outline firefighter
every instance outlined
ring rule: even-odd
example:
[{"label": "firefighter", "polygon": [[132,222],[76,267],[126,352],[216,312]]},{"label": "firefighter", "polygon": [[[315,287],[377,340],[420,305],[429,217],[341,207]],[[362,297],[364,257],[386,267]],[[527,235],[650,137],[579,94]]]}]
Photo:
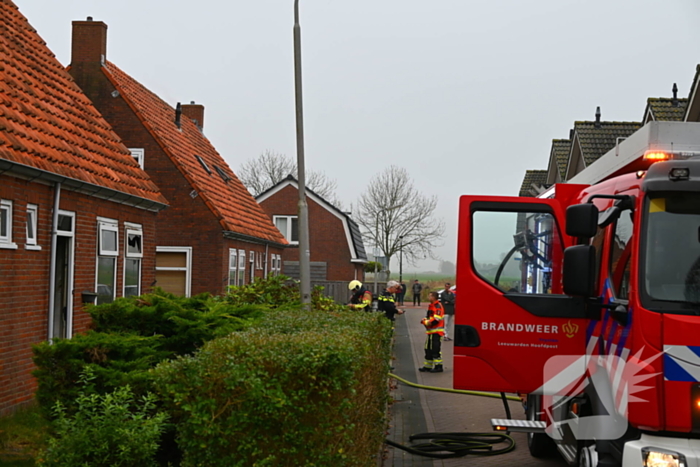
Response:
[{"label": "firefighter", "polygon": [[442,305],[439,300],[439,293],[434,291],[429,293],[430,304],[425,318],[420,321],[425,326],[427,335],[425,347],[425,357],[424,366],[418,371],[436,373],[443,372],[443,362],[441,356],[441,339],[444,334],[444,310]]},{"label": "firefighter", "polygon": [[358,280],[352,280],[348,286],[349,290],[352,291],[352,295],[349,306],[353,309],[359,311],[366,311],[368,312],[372,310],[371,306],[373,297],[371,292]]},{"label": "firefighter", "polygon": [[404,311],[397,308],[396,305],[396,296],[400,291],[400,286],[399,282],[391,280],[387,282],[386,290],[378,297],[378,310],[385,313],[386,318],[394,322],[396,313],[400,315],[404,313]]}]

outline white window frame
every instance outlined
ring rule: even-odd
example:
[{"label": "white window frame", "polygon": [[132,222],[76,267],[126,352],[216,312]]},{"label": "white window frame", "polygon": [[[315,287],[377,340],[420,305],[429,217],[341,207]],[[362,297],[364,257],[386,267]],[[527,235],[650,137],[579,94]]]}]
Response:
[{"label": "white window frame", "polygon": [[129,148],[130,153],[131,151],[131,156],[136,160],[139,166],[143,169],[144,167],[145,149],[143,148]]},{"label": "white window frame", "polygon": [[191,282],[192,260],[192,247],[156,246],[156,253],[161,252],[184,253],[186,254],[186,267],[155,267],[156,271],[185,271],[185,297],[191,297]]},{"label": "white window frame", "polygon": [[[127,284],[127,261],[137,261],[138,267],[137,280],[136,284],[137,288],[136,296],[141,295],[142,269],[143,247],[143,227],[139,224],[125,223],[124,259],[123,272],[123,281],[122,296],[126,298]],[[129,235],[136,235],[140,236],[140,252],[129,251]]]},{"label": "white window frame", "polygon": [[[119,256],[119,228],[117,220],[102,218],[98,218],[98,256]],[[115,250],[108,250],[103,247],[103,238],[102,236],[103,232],[114,232],[115,236]]]},{"label": "white window frame", "polygon": [[270,257],[270,275],[275,276],[276,274],[277,259],[277,255],[271,252]]},{"label": "white window frame", "polygon": [[245,250],[240,250],[239,248],[238,253],[238,273],[237,277],[239,286],[245,284],[245,271],[246,261],[245,263],[246,255]]},{"label": "white window frame", "polygon": [[256,255],[256,270],[263,270],[263,265],[264,253],[260,252],[259,251]]},{"label": "white window frame", "polygon": [[249,275],[249,283],[253,283],[255,279],[255,252],[252,250],[250,250],[249,253],[250,254],[249,259],[249,264],[250,268]]},{"label": "white window frame", "polygon": [[17,249],[17,244],[12,241],[13,219],[13,202],[9,200],[2,199],[0,202],[0,211],[4,212],[7,225],[5,226],[6,230],[6,235],[0,235],[0,248],[5,249]]},{"label": "white window frame", "polygon": [[228,286],[237,286],[238,282],[238,263],[237,265],[238,257],[238,250],[234,248],[229,248],[229,267]]},{"label": "white window frame", "polygon": [[273,218],[273,224],[279,229],[277,226],[277,219],[287,219],[286,232],[279,230],[288,241],[290,245],[296,245],[300,242],[297,240],[292,240],[292,220],[296,219],[298,223],[298,216],[294,215],[274,215]]},{"label": "white window frame", "polygon": [[[71,219],[71,230],[64,230],[56,225],[56,235],[62,237],[68,237],[70,240],[69,249],[70,255],[67,259],[68,267],[68,272],[67,279],[69,291],[74,289],[75,263],[75,249],[76,213],[71,211],[65,211],[58,209],[59,220],[61,216]],[[66,338],[72,338],[73,318],[73,294],[68,292],[66,301],[67,303]],[[54,319],[56,296],[55,292],[50,297],[50,305],[48,328],[49,333],[48,336],[49,340],[62,336],[57,336],[54,326]]]},{"label": "white window frame", "polygon": [[277,254],[277,265],[276,274],[279,275],[281,274],[282,262],[282,258],[281,254]]},{"label": "white window frame", "polygon": [[26,240],[25,249],[30,250],[41,250],[42,248],[38,244],[38,205],[32,204],[27,204],[26,213],[27,217],[26,224]]},{"label": "white window frame", "polygon": [[[99,281],[99,266],[100,258],[113,258],[113,283],[111,284],[112,295],[112,302],[117,298],[117,292],[116,288],[117,282],[118,260],[119,252],[119,227],[118,220],[98,217],[97,236],[97,250],[95,270],[95,290],[98,291]],[[110,250],[103,248],[103,232],[115,232],[115,250]],[[105,285],[110,285],[110,284],[102,284]]]}]

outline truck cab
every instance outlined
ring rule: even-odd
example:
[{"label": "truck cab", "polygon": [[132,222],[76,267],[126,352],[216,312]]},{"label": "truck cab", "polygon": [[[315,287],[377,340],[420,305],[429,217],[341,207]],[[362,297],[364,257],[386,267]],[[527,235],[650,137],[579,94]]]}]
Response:
[{"label": "truck cab", "polygon": [[630,164],[591,184],[557,184],[543,198],[464,196],[460,199],[457,274],[460,293],[455,312],[454,388],[527,394],[527,419],[546,423],[546,434],[530,434],[530,452],[539,456],[548,444],[554,444],[569,464],[587,466],[675,466],[700,465],[700,158],[688,151],[684,154],[646,150],[657,156],[633,158]]}]

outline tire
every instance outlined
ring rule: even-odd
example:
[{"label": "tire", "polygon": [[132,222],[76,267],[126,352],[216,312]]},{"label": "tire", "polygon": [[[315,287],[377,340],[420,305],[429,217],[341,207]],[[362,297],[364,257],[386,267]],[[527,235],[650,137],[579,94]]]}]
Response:
[{"label": "tire", "polygon": [[[527,433],[527,441],[529,451],[532,457],[539,458],[550,457],[556,453],[556,446],[553,440],[545,433]],[[526,417],[528,421],[533,421],[540,420],[536,413],[539,411],[540,403],[540,396],[528,395],[526,409]]]}]

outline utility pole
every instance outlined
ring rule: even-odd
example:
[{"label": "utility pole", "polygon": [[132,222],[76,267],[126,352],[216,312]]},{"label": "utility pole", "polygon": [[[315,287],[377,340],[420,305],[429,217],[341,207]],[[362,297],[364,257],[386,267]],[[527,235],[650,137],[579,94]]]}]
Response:
[{"label": "utility pole", "polygon": [[400,261],[399,268],[400,266],[399,273],[399,283],[402,283],[402,256],[403,244],[403,240],[404,236],[399,236],[400,243],[399,247],[400,253]]},{"label": "utility pole", "polygon": [[295,21],[293,29],[294,37],[295,96],[296,108],[296,124],[297,158],[299,192],[298,211],[299,245],[300,285],[301,303],[310,309],[311,299],[310,274],[310,257],[308,215],[308,206],[306,198],[304,151],[303,116],[302,83],[301,56],[301,36],[299,18],[298,0],[294,2],[294,13]]}]

